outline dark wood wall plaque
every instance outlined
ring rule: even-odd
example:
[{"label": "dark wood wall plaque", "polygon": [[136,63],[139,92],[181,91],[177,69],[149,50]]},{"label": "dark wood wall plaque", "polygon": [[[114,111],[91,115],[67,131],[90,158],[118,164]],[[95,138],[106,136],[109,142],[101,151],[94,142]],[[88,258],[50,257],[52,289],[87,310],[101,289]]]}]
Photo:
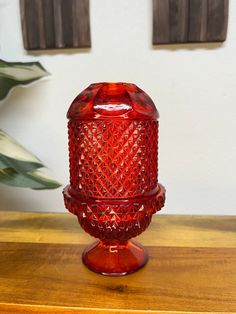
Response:
[{"label": "dark wood wall plaque", "polygon": [[89,14],[89,0],[20,0],[21,17],[22,27],[24,46],[26,50],[43,49],[68,48],[86,48],[91,47]]},{"label": "dark wood wall plaque", "polygon": [[203,42],[220,42],[225,41],[227,32],[228,16],[228,0],[153,0],[153,44],[171,44],[180,43]]}]

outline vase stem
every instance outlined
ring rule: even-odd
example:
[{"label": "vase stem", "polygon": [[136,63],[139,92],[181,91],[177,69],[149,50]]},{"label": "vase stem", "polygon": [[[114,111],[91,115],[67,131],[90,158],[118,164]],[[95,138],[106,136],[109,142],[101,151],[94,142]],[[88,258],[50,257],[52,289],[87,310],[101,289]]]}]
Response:
[{"label": "vase stem", "polygon": [[128,274],[134,272],[146,264],[148,258],[146,250],[138,243],[131,241],[117,241],[98,241],[89,246],[84,250],[83,255],[83,262],[87,267],[95,272],[105,275],[116,276],[120,276]]}]

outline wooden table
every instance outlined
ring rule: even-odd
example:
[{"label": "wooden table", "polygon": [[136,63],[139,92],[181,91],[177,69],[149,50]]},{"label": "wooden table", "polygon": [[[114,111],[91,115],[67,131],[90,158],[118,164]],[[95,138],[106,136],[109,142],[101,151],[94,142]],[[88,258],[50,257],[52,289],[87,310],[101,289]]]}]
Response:
[{"label": "wooden table", "polygon": [[150,228],[137,239],[148,248],[150,258],[148,264],[138,272],[124,277],[105,277],[92,272],[82,265],[80,256],[85,244],[91,242],[92,238],[87,235],[80,229],[75,216],[68,214],[17,212],[0,212],[0,313],[107,313],[176,313],[236,313],[236,217],[192,216],[170,216],[158,215],[154,217]]}]

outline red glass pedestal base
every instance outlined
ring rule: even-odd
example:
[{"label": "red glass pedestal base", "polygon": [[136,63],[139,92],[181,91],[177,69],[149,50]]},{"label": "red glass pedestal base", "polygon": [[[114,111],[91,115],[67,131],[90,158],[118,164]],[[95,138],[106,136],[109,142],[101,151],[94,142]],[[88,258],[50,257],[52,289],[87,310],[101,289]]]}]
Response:
[{"label": "red glass pedestal base", "polygon": [[84,249],[82,259],[84,264],[91,270],[95,272],[103,275],[116,276],[121,276],[129,274],[134,272],[145,265],[148,259],[147,253],[143,246],[138,243],[131,241],[97,241]]}]

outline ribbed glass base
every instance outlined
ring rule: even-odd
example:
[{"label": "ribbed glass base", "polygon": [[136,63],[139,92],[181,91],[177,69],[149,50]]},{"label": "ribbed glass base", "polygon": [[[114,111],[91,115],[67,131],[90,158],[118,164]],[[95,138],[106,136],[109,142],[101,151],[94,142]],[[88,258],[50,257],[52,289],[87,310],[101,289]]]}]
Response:
[{"label": "ribbed glass base", "polygon": [[131,241],[97,241],[85,248],[82,257],[83,263],[91,270],[95,272],[103,275],[114,276],[121,276],[129,274],[134,272],[145,265],[148,259],[147,253],[143,246],[138,243]]}]

